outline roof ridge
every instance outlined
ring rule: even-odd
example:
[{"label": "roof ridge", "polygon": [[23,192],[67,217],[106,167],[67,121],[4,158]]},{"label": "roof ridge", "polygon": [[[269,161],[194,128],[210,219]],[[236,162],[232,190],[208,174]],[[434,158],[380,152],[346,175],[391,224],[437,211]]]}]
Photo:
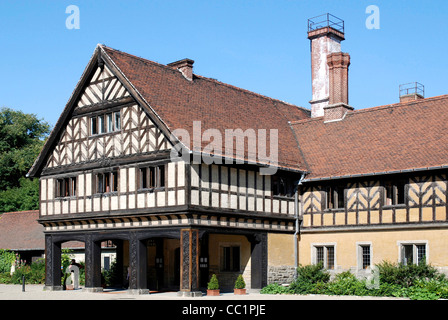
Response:
[{"label": "roof ridge", "polygon": [[112,50],[120,54],[122,54],[142,61],[143,62],[148,62],[155,65],[163,67],[174,72],[176,72],[176,70],[174,68],[162,63],[151,60],[131,54],[127,52],[122,51],[117,49],[112,48],[105,45],[101,45],[101,47],[107,49]]},{"label": "roof ridge", "polygon": [[[366,108],[354,110],[347,113],[347,116],[352,116],[369,112],[379,111],[391,108],[406,107],[427,102],[448,99],[448,94],[444,94],[446,95],[442,95],[416,100],[407,101],[384,105]],[[317,121],[321,120],[325,117],[323,116],[313,118],[291,121],[290,124],[292,125],[304,123],[313,121]]]},{"label": "roof ridge", "polygon": [[[310,110],[304,107],[300,106],[278,99],[274,98],[239,87],[223,82],[213,78],[200,75],[194,73],[194,77],[200,78],[204,80],[214,82],[236,90],[251,94],[256,96],[262,98],[272,101],[279,102],[283,104],[301,109],[304,111],[310,112]],[[105,45],[100,45],[101,47],[112,50],[130,57],[135,58],[144,62],[148,62],[156,65],[161,66],[170,70],[175,71],[173,67],[141,57],[116,49],[109,47]]]}]

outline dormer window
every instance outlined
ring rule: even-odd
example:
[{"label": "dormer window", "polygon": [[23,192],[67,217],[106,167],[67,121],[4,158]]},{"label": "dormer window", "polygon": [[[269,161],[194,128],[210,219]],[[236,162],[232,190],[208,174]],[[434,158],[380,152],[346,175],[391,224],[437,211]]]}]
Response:
[{"label": "dormer window", "polygon": [[396,205],[405,204],[405,190],[406,182],[403,180],[399,180],[395,181],[388,181],[384,182],[385,198],[384,196],[385,201],[384,205]]},{"label": "dormer window", "polygon": [[342,209],[345,207],[344,190],[344,186],[340,185],[336,186],[328,186],[326,189],[326,209]]}]

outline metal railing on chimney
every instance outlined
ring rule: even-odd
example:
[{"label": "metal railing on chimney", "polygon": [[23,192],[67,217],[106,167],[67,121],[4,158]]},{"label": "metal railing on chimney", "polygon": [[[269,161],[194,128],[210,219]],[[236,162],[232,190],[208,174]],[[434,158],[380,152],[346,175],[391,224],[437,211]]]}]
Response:
[{"label": "metal railing on chimney", "polygon": [[399,86],[399,91],[400,97],[408,95],[417,94],[423,97],[424,97],[425,92],[424,85],[421,84],[417,82],[413,82],[409,83],[403,84]]},{"label": "metal railing on chimney", "polygon": [[308,19],[308,32],[319,29],[323,28],[328,27],[332,28],[340,32],[344,33],[344,21],[341,19],[331,14],[328,13]]}]

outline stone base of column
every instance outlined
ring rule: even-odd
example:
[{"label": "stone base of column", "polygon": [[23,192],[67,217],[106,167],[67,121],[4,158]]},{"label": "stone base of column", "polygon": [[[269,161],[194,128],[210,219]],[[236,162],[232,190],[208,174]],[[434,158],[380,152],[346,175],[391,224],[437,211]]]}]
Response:
[{"label": "stone base of column", "polygon": [[63,289],[63,287],[61,286],[49,286],[45,285],[43,289],[45,291],[62,291]]},{"label": "stone base of column", "polygon": [[177,294],[177,296],[182,297],[202,297],[203,295],[201,291],[178,291]]},{"label": "stone base of column", "polygon": [[82,291],[85,292],[95,293],[98,292],[103,292],[103,287],[86,287],[82,288]]},{"label": "stone base of column", "polygon": [[150,290],[148,289],[128,289],[128,293],[134,295],[139,295],[150,294]]}]

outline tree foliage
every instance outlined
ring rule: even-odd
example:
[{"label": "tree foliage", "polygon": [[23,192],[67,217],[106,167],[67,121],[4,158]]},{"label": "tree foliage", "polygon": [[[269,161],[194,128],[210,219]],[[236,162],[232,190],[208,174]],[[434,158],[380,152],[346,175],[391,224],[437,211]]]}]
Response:
[{"label": "tree foliage", "polygon": [[38,209],[38,182],[25,178],[26,174],[31,167],[38,155],[50,131],[50,126],[46,121],[39,119],[33,114],[26,114],[20,111],[16,111],[9,108],[0,108],[0,212],[16,211]]}]

